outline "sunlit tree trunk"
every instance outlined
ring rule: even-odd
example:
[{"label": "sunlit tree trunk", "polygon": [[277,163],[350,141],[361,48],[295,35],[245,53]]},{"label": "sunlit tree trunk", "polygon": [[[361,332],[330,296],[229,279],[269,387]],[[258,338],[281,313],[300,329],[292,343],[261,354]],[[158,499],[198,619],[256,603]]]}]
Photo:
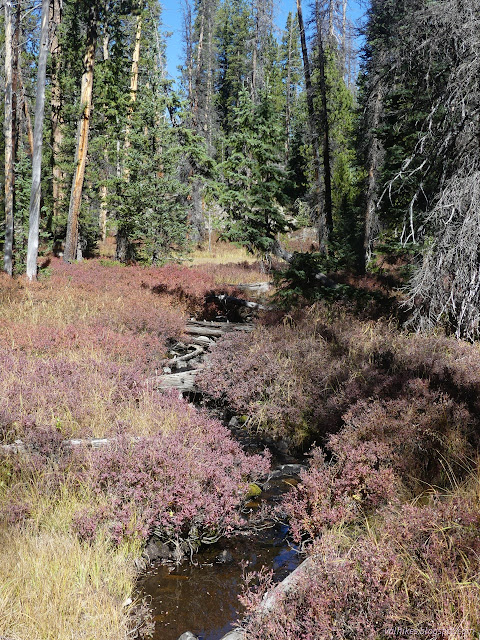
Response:
[{"label": "sunlit tree trunk", "polygon": [[27,279],[32,280],[37,278],[37,261],[39,241],[39,229],[41,186],[41,171],[43,136],[43,129],[45,98],[46,70],[48,47],[49,13],[50,0],[42,0],[40,46],[38,64],[35,112],[34,149],[32,163],[32,181],[29,218],[29,229],[27,259]]},{"label": "sunlit tree trunk", "polygon": [[[139,70],[140,50],[142,31],[142,15],[138,14],[136,23],[135,42],[133,54],[130,81],[130,103],[127,120],[125,135],[124,150],[127,151],[130,147],[130,136],[131,122],[135,103],[137,99]],[[127,262],[130,252],[130,240],[120,226],[117,232],[116,259],[122,262]],[[123,177],[127,182],[129,179],[129,169],[125,165],[123,171]]]},{"label": "sunlit tree trunk", "polygon": [[21,99],[21,111],[25,120],[25,124],[27,133],[28,143],[28,149],[27,153],[31,159],[33,155],[34,140],[32,123],[30,114],[30,110],[28,105],[28,101],[25,90],[21,65],[21,60],[19,60],[18,73],[19,87],[19,91]]},{"label": "sunlit tree trunk", "polygon": [[[107,204],[108,190],[105,181],[101,184],[100,191],[100,216],[99,223],[102,242],[105,242],[107,233]],[[109,60],[109,34],[105,32],[103,40],[103,58],[104,62]],[[104,156],[105,166],[108,166],[108,147],[106,142],[104,150]]]},{"label": "sunlit tree trunk", "polygon": [[51,128],[53,191],[53,221],[57,220],[59,216],[61,203],[64,197],[63,188],[63,173],[60,164],[60,154],[63,141],[62,100],[60,81],[61,55],[61,50],[59,36],[59,30],[62,20],[63,0],[52,0],[50,7],[50,21],[52,29],[52,34],[50,43],[51,63],[52,70],[51,79]]},{"label": "sunlit tree trunk", "polygon": [[78,123],[75,162],[75,167],[70,200],[64,256],[64,261],[71,262],[76,258],[79,237],[78,232],[78,221],[81,203],[87,156],[89,128],[92,103],[92,96],[94,73],[95,51],[97,36],[98,6],[97,2],[92,2],[88,10],[88,21],[87,26],[86,49],[84,60],[84,70],[82,78],[81,96],[82,114]]},{"label": "sunlit tree trunk", "polygon": [[13,150],[13,114],[12,81],[13,62],[12,55],[12,4],[11,0],[5,0],[4,4],[5,18],[5,116],[4,120],[5,148],[5,220],[6,226],[5,230],[4,253],[4,271],[10,275],[13,275],[13,243],[14,221],[14,173]]}]

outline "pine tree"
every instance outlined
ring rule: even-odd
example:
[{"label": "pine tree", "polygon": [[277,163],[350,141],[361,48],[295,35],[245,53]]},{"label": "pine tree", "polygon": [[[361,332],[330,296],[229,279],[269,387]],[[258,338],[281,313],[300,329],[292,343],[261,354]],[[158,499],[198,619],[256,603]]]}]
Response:
[{"label": "pine tree", "polygon": [[37,273],[37,261],[39,241],[41,183],[42,150],[43,144],[43,131],[45,100],[46,71],[48,47],[49,15],[49,0],[43,0],[42,4],[39,60],[38,65],[36,99],[35,116],[34,147],[32,163],[32,182],[29,215],[29,228],[27,262],[26,269],[28,280],[36,279]]},{"label": "pine tree", "polygon": [[246,87],[240,93],[237,106],[233,109],[232,131],[228,139],[227,149],[228,157],[221,166],[226,184],[219,200],[229,216],[228,226],[225,231],[225,236],[232,241],[243,244],[251,251],[256,251],[264,255],[270,253],[274,248],[276,234],[285,230],[288,226],[282,207],[287,180],[282,165],[283,150],[281,143],[281,128],[279,115],[273,109],[271,97],[266,89],[260,93],[257,105]]}]

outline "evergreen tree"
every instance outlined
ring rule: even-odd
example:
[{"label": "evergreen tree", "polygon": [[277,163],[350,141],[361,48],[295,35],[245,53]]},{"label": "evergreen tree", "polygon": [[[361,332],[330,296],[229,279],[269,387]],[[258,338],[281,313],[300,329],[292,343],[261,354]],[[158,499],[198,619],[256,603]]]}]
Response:
[{"label": "evergreen tree", "polygon": [[281,144],[281,128],[279,115],[274,111],[270,94],[264,89],[260,94],[256,105],[249,91],[244,87],[239,94],[238,104],[233,110],[232,130],[227,143],[227,158],[221,167],[225,182],[220,201],[230,218],[225,234],[228,239],[243,244],[251,251],[257,251],[263,254],[269,254],[274,248],[276,234],[285,230],[288,226],[282,207],[287,180],[282,165],[283,150]]}]

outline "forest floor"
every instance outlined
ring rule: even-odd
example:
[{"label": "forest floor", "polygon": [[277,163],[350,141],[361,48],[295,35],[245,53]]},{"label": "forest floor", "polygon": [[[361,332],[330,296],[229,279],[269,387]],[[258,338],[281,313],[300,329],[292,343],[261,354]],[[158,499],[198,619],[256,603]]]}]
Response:
[{"label": "forest floor", "polygon": [[[269,455],[247,455],[219,421],[172,393],[159,393],[144,383],[161,372],[173,344],[183,341],[186,318],[213,319],[220,310],[205,298],[213,293],[243,296],[238,285],[267,279],[257,264],[236,254],[237,264],[224,264],[232,255],[222,250],[210,262],[198,254],[193,264],[169,265],[161,268],[121,267],[107,257],[71,266],[52,258],[41,270],[38,284],[0,279],[0,438],[5,445],[20,439],[28,446],[28,455],[0,452],[0,636],[14,640],[78,639],[117,640],[147,632],[146,604],[131,601],[138,573],[137,558],[153,532],[180,555],[193,552],[204,542],[235,531],[252,482],[268,473]],[[240,417],[245,427],[271,443],[310,452],[311,466],[280,507],[278,519],[288,518],[293,538],[315,562],[295,594],[286,595],[266,621],[257,608],[270,583],[267,575],[253,577],[243,599],[250,616],[245,622],[248,640],[407,637],[413,633],[457,639],[480,632],[480,477],[478,459],[480,424],[480,354],[478,347],[443,336],[411,336],[380,311],[375,299],[362,307],[342,299],[286,311],[263,312],[253,333],[231,332],[219,340],[197,382],[210,399]],[[64,446],[69,439],[108,438],[116,444],[98,449]],[[374,290],[384,287],[377,279],[348,279],[352,286]]]}]

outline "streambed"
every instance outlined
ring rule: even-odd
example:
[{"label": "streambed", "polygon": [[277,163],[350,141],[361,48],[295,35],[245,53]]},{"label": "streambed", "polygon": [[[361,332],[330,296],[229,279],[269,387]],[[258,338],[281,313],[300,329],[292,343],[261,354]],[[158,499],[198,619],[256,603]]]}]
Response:
[{"label": "streambed", "polygon": [[[172,564],[154,565],[148,569],[139,582],[139,591],[151,599],[151,607],[155,621],[154,640],[177,640],[181,634],[188,630],[198,635],[201,640],[219,640],[234,627],[235,620],[242,612],[238,597],[242,588],[242,577],[244,572],[257,571],[264,566],[273,570],[276,582],[282,580],[300,564],[302,558],[288,542],[288,527],[278,524],[273,527],[223,540],[197,554],[193,565],[187,562],[177,567]],[[297,481],[291,477],[279,477],[269,481],[268,486],[259,500],[251,503],[252,510],[258,508],[261,503],[274,504]]]}]

